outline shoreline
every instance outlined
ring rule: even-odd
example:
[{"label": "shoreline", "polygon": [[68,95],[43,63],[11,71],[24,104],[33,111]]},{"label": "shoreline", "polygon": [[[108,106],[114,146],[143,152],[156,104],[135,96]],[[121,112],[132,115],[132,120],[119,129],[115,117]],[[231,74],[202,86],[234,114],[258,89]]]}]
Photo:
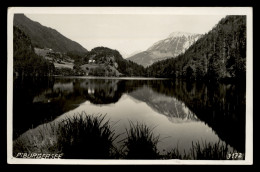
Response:
[{"label": "shoreline", "polygon": [[59,76],[57,75],[52,77],[61,78],[75,78],[90,79],[111,79],[126,80],[169,80],[172,78],[162,78],[146,77],[115,77],[99,76]]}]

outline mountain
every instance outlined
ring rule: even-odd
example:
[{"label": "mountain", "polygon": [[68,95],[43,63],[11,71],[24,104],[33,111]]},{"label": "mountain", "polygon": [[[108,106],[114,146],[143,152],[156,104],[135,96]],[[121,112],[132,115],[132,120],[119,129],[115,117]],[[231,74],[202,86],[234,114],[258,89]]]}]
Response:
[{"label": "mountain", "polygon": [[145,51],[136,54],[126,59],[133,61],[146,67],[152,64],[157,61],[163,60],[171,57],[175,57],[184,52],[198,39],[199,39],[201,35],[200,34],[196,34],[181,32],[174,32],[169,35],[166,39],[162,40],[159,41],[154,44]]},{"label": "mountain", "polygon": [[43,48],[41,49],[47,48],[51,49],[57,52],[65,53],[70,52],[84,53],[88,52],[86,49],[76,42],[69,39],[64,36],[54,29],[44,26],[37,22],[33,21],[28,18],[23,14],[15,14],[14,17],[14,26],[16,26],[19,28],[29,36],[31,40],[33,46],[37,48]]},{"label": "mountain", "polygon": [[159,77],[184,78],[188,80],[196,80],[205,79],[210,80],[237,79],[235,80],[245,79],[246,73],[246,16],[226,16],[225,18],[221,19],[217,25],[210,31],[197,40],[196,43],[192,44],[184,53],[173,59],[168,59],[161,61],[157,62],[150,66],[147,70],[149,76]]}]

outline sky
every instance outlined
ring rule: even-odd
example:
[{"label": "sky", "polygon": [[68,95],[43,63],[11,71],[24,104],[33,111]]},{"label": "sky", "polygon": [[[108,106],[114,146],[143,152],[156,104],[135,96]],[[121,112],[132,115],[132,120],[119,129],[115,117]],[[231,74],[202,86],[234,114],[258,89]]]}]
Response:
[{"label": "sky", "polygon": [[45,26],[53,28],[68,38],[79,43],[80,44],[89,51],[98,46],[102,46],[118,50],[122,55],[125,58],[131,54],[138,51],[145,51],[156,42],[166,38],[173,32],[184,32],[204,34],[211,30],[225,15],[184,15],[150,14],[25,14],[26,16],[32,20],[40,23]]}]

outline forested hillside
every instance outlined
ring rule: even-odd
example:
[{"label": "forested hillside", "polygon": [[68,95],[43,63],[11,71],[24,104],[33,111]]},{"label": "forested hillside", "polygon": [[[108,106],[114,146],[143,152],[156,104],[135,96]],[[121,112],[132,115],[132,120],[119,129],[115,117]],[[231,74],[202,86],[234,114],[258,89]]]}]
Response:
[{"label": "forested hillside", "polygon": [[[113,50],[109,48],[105,47],[95,47],[97,48],[93,48],[90,52],[88,52],[86,56],[82,58],[76,58],[75,60],[75,64],[74,68],[76,69],[84,66],[83,70],[91,75],[102,76],[144,76],[146,75],[145,68],[142,66],[130,61],[124,59],[121,55],[117,50]],[[93,69],[93,71],[90,71],[90,67],[91,68]],[[95,66],[95,70],[91,67]]]},{"label": "forested hillside", "polygon": [[22,31],[18,28],[14,26],[13,29],[13,60],[14,58],[13,65],[14,74],[22,76],[40,76],[53,75],[55,69],[54,65],[43,58],[35,54],[33,46],[32,46],[30,38]]},{"label": "forested hillside", "polygon": [[83,54],[87,52],[87,50],[79,44],[76,42],[71,40],[64,36],[54,29],[44,26],[37,22],[33,21],[28,18],[23,14],[15,14],[14,17],[14,26],[18,27],[30,37],[33,46],[39,48],[48,48],[52,49],[57,52],[60,52],[65,53],[70,52]]},{"label": "forested hillside", "polygon": [[147,75],[151,77],[151,76],[160,77],[183,78],[191,80],[196,79],[196,80],[203,79],[213,80],[230,79],[245,79],[246,73],[246,16],[227,16],[220,21],[213,29],[203,36],[184,53],[180,55],[174,59],[168,59],[155,63],[151,66],[147,68]]}]

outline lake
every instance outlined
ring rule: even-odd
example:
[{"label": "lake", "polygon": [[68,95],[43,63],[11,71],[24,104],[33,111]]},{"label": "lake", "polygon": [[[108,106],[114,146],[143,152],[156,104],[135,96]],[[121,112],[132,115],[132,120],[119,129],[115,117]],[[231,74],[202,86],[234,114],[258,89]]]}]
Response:
[{"label": "lake", "polygon": [[245,153],[245,110],[246,98],[245,86],[232,84],[219,84],[221,83],[208,84],[197,82],[187,82],[179,80],[159,79],[137,78],[95,78],[73,77],[52,77],[50,78],[18,78],[14,79],[13,116],[13,138],[14,140],[25,132],[42,124],[72,116],[85,112],[89,115],[106,115],[106,119],[110,120],[117,134],[123,134],[115,141],[119,141],[129,126],[129,121],[136,123],[143,123],[152,128],[155,135],[160,135],[160,141],[158,144],[158,148],[161,152],[169,150],[177,146],[180,151],[191,149],[192,142],[208,142],[215,143],[220,142],[228,145],[229,149]]}]

